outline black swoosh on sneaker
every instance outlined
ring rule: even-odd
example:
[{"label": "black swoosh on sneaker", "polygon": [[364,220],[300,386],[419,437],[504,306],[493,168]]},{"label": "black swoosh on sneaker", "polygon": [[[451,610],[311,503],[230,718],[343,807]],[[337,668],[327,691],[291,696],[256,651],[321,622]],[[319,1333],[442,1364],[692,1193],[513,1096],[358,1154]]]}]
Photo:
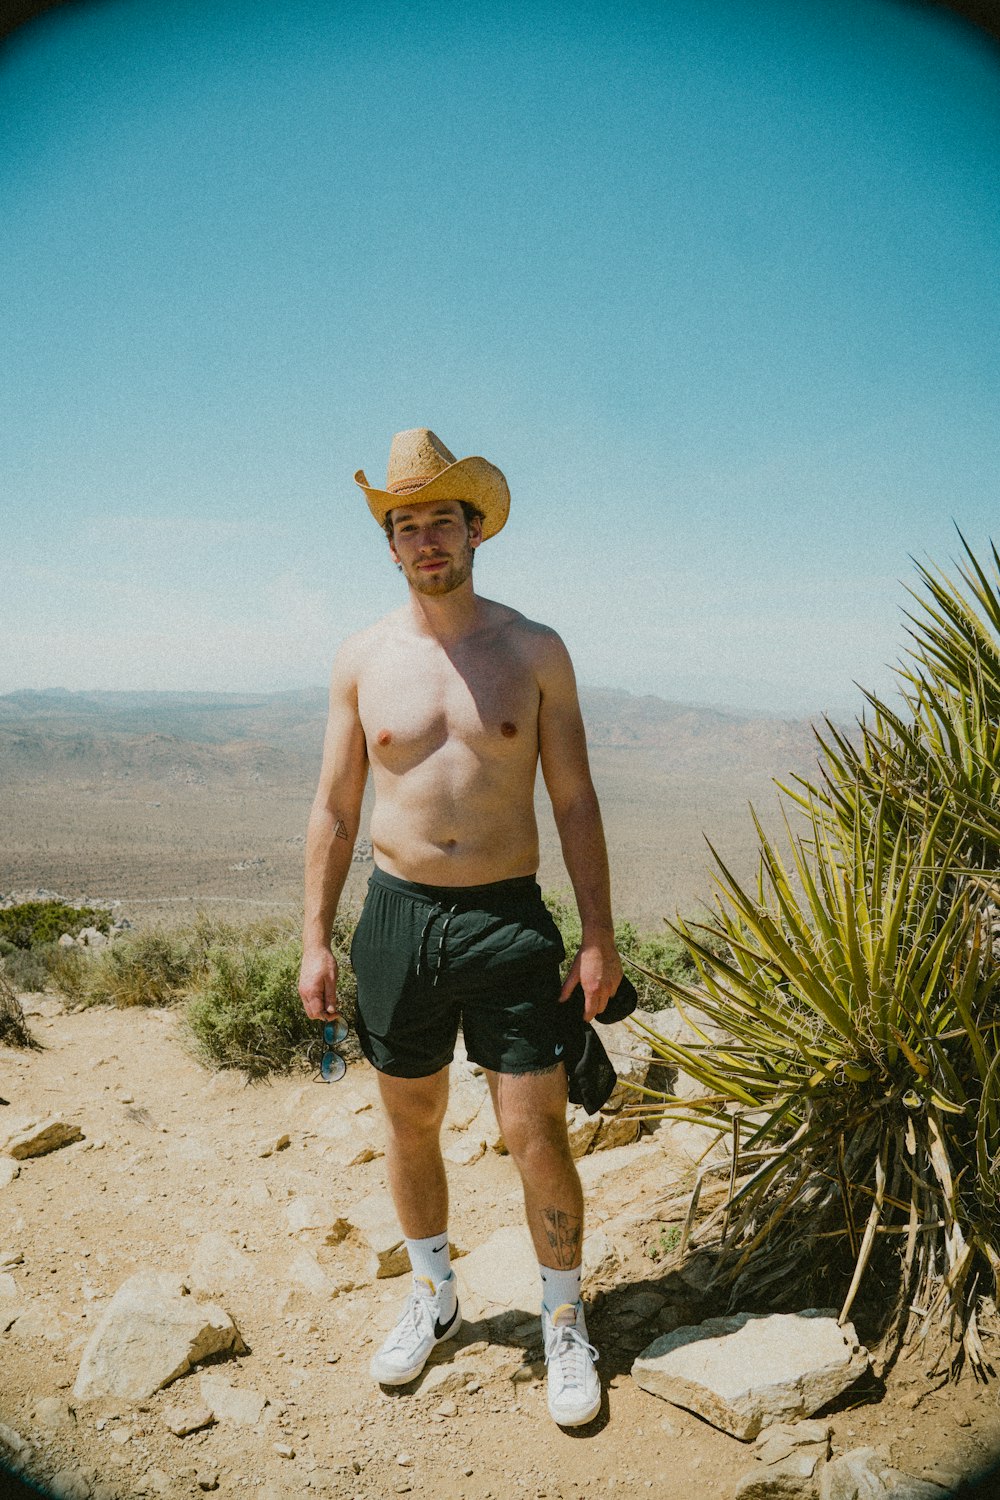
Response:
[{"label": "black swoosh on sneaker", "polygon": [[456,1301],[456,1307],[452,1317],[448,1322],[442,1325],[439,1319],[436,1319],[434,1325],[434,1333],[435,1339],[439,1341],[445,1337],[448,1331],[455,1322],[459,1314],[459,1307]]}]

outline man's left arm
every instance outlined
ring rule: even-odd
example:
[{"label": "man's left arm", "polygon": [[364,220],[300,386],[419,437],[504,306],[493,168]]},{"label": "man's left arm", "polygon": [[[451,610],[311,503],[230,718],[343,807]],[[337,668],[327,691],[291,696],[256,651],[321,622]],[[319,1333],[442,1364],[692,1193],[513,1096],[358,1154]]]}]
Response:
[{"label": "man's left arm", "polygon": [[590,773],[585,734],[572,663],[562,640],[553,632],[548,632],[540,646],[538,679],[541,693],[538,720],[540,762],[560,839],[564,861],[572,883],[582,925],[582,940],[559,997],[565,1001],[579,981],[585,994],[585,1019],[589,1021],[602,1011],[622,979],[622,965],[615,946],[608,861],[600,810]]}]

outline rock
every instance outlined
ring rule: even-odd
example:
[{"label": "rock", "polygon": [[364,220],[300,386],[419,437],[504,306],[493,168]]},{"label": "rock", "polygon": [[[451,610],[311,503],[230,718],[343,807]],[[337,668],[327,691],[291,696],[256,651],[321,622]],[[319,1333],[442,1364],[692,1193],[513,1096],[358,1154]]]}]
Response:
[{"label": "rock", "polygon": [[0,1272],[0,1331],[5,1332],[24,1310],[22,1295],[14,1276],[8,1272]]},{"label": "rock", "polygon": [[819,1500],[946,1500],[949,1490],[930,1481],[916,1478],[892,1467],[874,1448],[859,1448],[842,1455],[825,1466],[820,1477],[818,1491]]},{"label": "rock", "polygon": [[373,1255],[369,1269],[376,1279],[396,1276],[408,1273],[411,1268],[403,1237],[391,1198],[387,1192],[377,1192],[350,1210],[350,1223],[359,1233]]},{"label": "rock", "polygon": [[36,1405],[32,1414],[34,1423],[49,1434],[72,1429],[76,1424],[76,1412],[65,1399],[57,1396],[52,1396],[41,1399]]},{"label": "rock", "polygon": [[743,1313],[680,1328],[655,1340],[633,1363],[632,1376],[643,1389],[697,1413],[713,1425],[743,1440],[753,1439],[765,1425],[797,1416],[809,1416],[852,1384],[868,1369],[868,1352],[860,1347],[851,1324],[839,1327],[834,1317],[810,1309],[798,1314],[759,1315]]},{"label": "rock", "polygon": [[829,1455],[829,1441],[833,1431],[831,1423],[816,1420],[792,1423],[778,1422],[763,1430],[754,1443],[755,1454],[763,1464],[774,1464],[780,1462],[800,1448],[820,1447],[824,1458]]},{"label": "rock", "polygon": [[[355,1229],[372,1253],[369,1269],[372,1276],[379,1279],[410,1273],[411,1267],[391,1196],[385,1191],[371,1195],[349,1210],[349,1224]],[[466,1251],[452,1241],[449,1247],[450,1258],[454,1260],[464,1255]]]},{"label": "rock", "polygon": [[803,1421],[796,1423],[777,1423],[763,1431],[756,1440],[754,1447],[759,1462],[738,1481],[733,1500],[816,1500],[818,1480],[828,1456],[832,1425],[821,1421]]},{"label": "rock", "polygon": [[[640,1102],[642,1097],[638,1090],[646,1081],[653,1058],[653,1049],[645,1034],[633,1029],[630,1019],[607,1026],[598,1026],[600,1037],[618,1076],[618,1081],[612,1094],[602,1109],[602,1113],[618,1112],[625,1105]],[[660,1014],[637,1010],[633,1013],[634,1019],[647,1022],[657,1028]]]},{"label": "rock", "polygon": [[220,1421],[232,1422],[237,1425],[255,1427],[261,1422],[268,1399],[252,1388],[238,1388],[233,1386],[227,1378],[213,1371],[204,1371],[199,1378],[199,1387],[202,1399]]},{"label": "rock", "polygon": [[54,1474],[49,1482],[49,1491],[54,1500],[91,1500],[92,1494],[91,1485],[82,1471],[78,1468],[65,1467],[59,1470]]},{"label": "rock", "polygon": [[486,1151],[486,1140],[471,1135],[463,1138],[443,1151],[444,1159],[453,1165],[462,1166],[470,1165],[482,1158]]},{"label": "rock", "polygon": [[1,1422],[0,1423],[0,1451],[4,1450],[18,1458],[25,1458],[31,1451],[30,1445],[16,1430]]},{"label": "rock", "polygon": [[820,1461],[818,1454],[810,1454],[804,1449],[772,1465],[757,1464],[737,1481],[733,1500],[815,1500],[817,1493],[813,1476]]},{"label": "rock", "polygon": [[601,1125],[601,1118],[600,1114],[588,1115],[582,1106],[569,1106],[567,1112],[567,1130],[571,1153],[574,1158],[585,1156],[593,1144]]},{"label": "rock", "polygon": [[619,1264],[619,1257],[614,1245],[603,1229],[594,1229],[585,1235],[582,1260],[583,1274],[585,1281],[594,1280],[609,1276],[616,1270]]},{"label": "rock", "polygon": [[39,1121],[23,1121],[18,1123],[5,1140],[1,1149],[9,1156],[17,1160],[38,1157],[66,1146],[83,1138],[83,1133],[80,1127],[57,1117],[49,1117]]},{"label": "rock", "polygon": [[329,1104],[316,1111],[310,1118],[310,1126],[331,1157],[343,1168],[349,1168],[378,1158],[384,1154],[381,1130],[375,1118],[342,1109],[336,1104]]},{"label": "rock", "polygon": [[450,1089],[447,1109],[444,1122],[444,1129],[452,1131],[465,1131],[477,1117],[485,1101],[488,1101],[488,1088],[484,1077],[463,1077]]},{"label": "rock", "polygon": [[85,1347],[73,1393],[79,1401],[107,1395],[136,1400],[144,1399],[189,1371],[198,1362],[216,1353],[246,1353],[240,1333],[227,1313],[217,1305],[199,1302],[189,1295],[183,1278],[168,1273],[140,1272],[127,1279],[113,1296]]},{"label": "rock", "polygon": [[21,1169],[17,1162],[10,1157],[0,1159],[0,1189],[7,1187],[10,1183],[18,1177]]},{"label": "rock", "polygon": [[14,1316],[9,1325],[17,1338],[29,1340],[43,1340],[50,1343],[61,1343],[65,1338],[65,1329],[55,1308],[41,1301],[34,1301],[25,1306]]},{"label": "rock", "polygon": [[174,1435],[184,1437],[214,1424],[217,1418],[208,1406],[203,1404],[189,1407],[167,1407],[162,1414],[163,1422]]},{"label": "rock", "polygon": [[206,1467],[196,1471],[195,1482],[202,1491],[210,1492],[219,1488],[219,1470],[215,1467]]},{"label": "rock", "polygon": [[71,948],[76,946],[76,940],[71,934],[63,932],[57,940],[57,946],[61,948]]},{"label": "rock", "polygon": [[455,1269],[460,1284],[463,1315],[470,1322],[516,1308],[528,1311],[537,1308],[540,1298],[540,1285],[537,1259],[526,1227],[519,1225],[509,1225],[497,1231],[486,1241],[468,1254]]},{"label": "rock", "polygon": [[201,1236],[194,1249],[194,1254],[184,1278],[192,1290],[216,1293],[229,1290],[254,1276],[255,1269],[250,1258],[234,1246],[226,1235],[216,1230]]},{"label": "rock", "polygon": [[352,1226],[349,1221],[336,1215],[326,1200],[315,1195],[301,1195],[293,1198],[285,1205],[284,1217],[288,1233],[298,1235],[307,1232],[321,1231],[324,1242],[331,1245],[339,1244],[350,1232]]},{"label": "rock", "polygon": [[426,1371],[415,1393],[421,1397],[438,1399],[443,1396],[453,1394],[465,1389],[469,1381],[481,1379],[482,1372],[473,1364],[456,1360],[451,1363],[444,1363],[433,1366]]},{"label": "rock", "polygon": [[666,1304],[663,1293],[647,1288],[640,1287],[633,1289],[622,1289],[616,1298],[616,1302],[619,1313],[641,1320],[648,1321],[654,1319]]},{"label": "rock", "polygon": [[265,1159],[290,1147],[291,1137],[286,1131],[275,1137],[270,1138],[258,1144],[257,1153],[260,1158]]},{"label": "rock", "polygon": [[618,1148],[633,1143],[639,1138],[641,1123],[639,1117],[616,1113],[605,1114],[603,1110],[598,1119],[598,1130],[591,1148],[594,1152]]},{"label": "rock", "polygon": [[649,1165],[652,1170],[650,1184],[644,1188],[637,1183],[634,1191],[640,1195],[644,1192],[657,1193],[663,1185],[663,1170],[661,1157],[652,1138],[643,1135],[631,1145],[623,1145],[615,1148],[614,1154],[593,1154],[579,1160],[577,1169],[585,1190],[591,1191],[607,1178],[638,1162]]},{"label": "rock", "polygon": [[311,1292],[322,1294],[329,1291],[331,1287],[331,1279],[321,1265],[316,1256],[311,1250],[303,1248],[298,1252],[289,1265],[285,1274],[289,1281]]},{"label": "rock", "polygon": [[107,935],[96,927],[90,926],[80,930],[76,938],[76,946],[97,949],[107,946],[108,940]]}]

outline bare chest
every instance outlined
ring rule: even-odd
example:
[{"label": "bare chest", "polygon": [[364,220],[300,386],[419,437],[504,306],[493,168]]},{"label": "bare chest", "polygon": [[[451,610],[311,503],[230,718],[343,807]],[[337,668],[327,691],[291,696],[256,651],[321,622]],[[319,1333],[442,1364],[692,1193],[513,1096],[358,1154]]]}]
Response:
[{"label": "bare chest", "polygon": [[359,683],[359,712],[372,763],[401,772],[445,747],[467,747],[482,757],[536,755],[539,690],[533,669],[517,652],[506,649],[468,648],[450,655],[439,647],[421,642],[401,649],[372,664]]}]

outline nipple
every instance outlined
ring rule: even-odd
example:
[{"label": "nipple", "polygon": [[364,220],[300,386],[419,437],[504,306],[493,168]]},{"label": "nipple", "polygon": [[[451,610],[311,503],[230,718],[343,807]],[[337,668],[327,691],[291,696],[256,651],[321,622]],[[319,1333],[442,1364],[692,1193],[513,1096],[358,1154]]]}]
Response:
[{"label": "nipple", "polygon": [[517,735],[517,725],[510,721],[503,721],[500,727],[501,733],[504,737],[511,738]]},{"label": "nipple", "polygon": [[389,730],[384,729],[379,732],[377,738],[377,742],[381,747],[390,744],[392,736]]}]

